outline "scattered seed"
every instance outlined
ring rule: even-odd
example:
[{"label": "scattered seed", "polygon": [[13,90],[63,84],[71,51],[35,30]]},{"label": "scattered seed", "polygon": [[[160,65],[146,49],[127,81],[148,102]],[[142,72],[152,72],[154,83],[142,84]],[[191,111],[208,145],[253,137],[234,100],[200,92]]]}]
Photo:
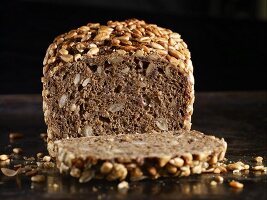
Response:
[{"label": "scattered seed", "polygon": [[0,159],[0,166],[2,167],[10,165],[10,159],[9,159],[2,161]]},{"label": "scattered seed", "polygon": [[33,157],[29,157],[23,156],[23,159],[27,161],[35,161],[35,158]]},{"label": "scattered seed", "polygon": [[212,186],[216,186],[217,184],[217,182],[215,181],[211,181],[210,184]]},{"label": "scattered seed", "polygon": [[118,189],[120,190],[129,189],[129,183],[125,181],[123,181],[118,184]]},{"label": "scattered seed", "polygon": [[39,160],[40,159],[43,157],[43,153],[39,152],[39,154],[38,152],[36,156]]},{"label": "scattered seed", "polygon": [[151,174],[153,176],[155,176],[157,173],[157,171],[155,167],[150,167],[147,169],[150,175]]},{"label": "scattered seed", "polygon": [[251,167],[247,164],[245,166],[244,164],[244,169],[247,170]]},{"label": "scattered seed", "polygon": [[32,176],[31,179],[32,182],[38,182],[38,183],[46,181],[45,180],[45,176],[43,175],[34,175],[36,176]]},{"label": "scattered seed", "polygon": [[20,148],[13,148],[13,152],[16,154],[18,154],[22,153],[22,149]]},{"label": "scattered seed", "polygon": [[19,139],[23,137],[24,135],[21,133],[15,132],[11,132],[13,133],[9,133],[9,138],[12,139]]},{"label": "scattered seed", "polygon": [[93,192],[97,192],[99,190],[97,188],[93,186],[92,189]]},{"label": "scattered seed", "polygon": [[252,166],[252,170],[257,171],[264,171],[265,167],[262,165],[258,165],[253,167]]},{"label": "scattered seed", "polygon": [[215,179],[215,181],[219,183],[223,183],[224,179],[222,176],[216,176]]},{"label": "scattered seed", "polygon": [[79,177],[79,182],[81,183],[85,183],[89,181],[93,178],[95,174],[94,171],[90,170],[86,171],[84,171],[81,175],[80,179]]},{"label": "scattered seed", "polygon": [[44,162],[50,162],[51,158],[50,156],[44,156],[43,159]]},{"label": "scattered seed", "polygon": [[221,170],[219,168],[215,168],[214,171],[215,174],[217,174],[221,173]]},{"label": "scattered seed", "polygon": [[15,167],[13,168],[17,169],[22,167],[22,164],[18,164],[13,166]]},{"label": "scattered seed", "polygon": [[41,133],[40,136],[42,139],[46,139],[47,137],[47,133]]},{"label": "scattered seed", "polygon": [[54,182],[53,187],[56,191],[59,187],[60,186],[56,183],[55,184]]},{"label": "scattered seed", "polygon": [[263,157],[259,156],[255,157],[254,160],[258,163],[262,163],[263,161]]},{"label": "scattered seed", "polygon": [[238,189],[240,189],[244,187],[244,184],[241,183],[237,181],[232,180],[229,184],[231,187]]},{"label": "scattered seed", "polygon": [[3,155],[0,155],[0,159],[1,161],[5,161],[5,160],[9,159],[9,156],[5,154],[1,154]]},{"label": "scattered seed", "polygon": [[12,177],[13,176],[17,175],[18,171],[19,170],[14,171],[16,170],[5,168],[1,168],[2,173],[6,176]]},{"label": "scattered seed", "polygon": [[37,174],[38,173],[37,169],[32,169],[32,170],[25,173],[26,176],[32,176]]}]

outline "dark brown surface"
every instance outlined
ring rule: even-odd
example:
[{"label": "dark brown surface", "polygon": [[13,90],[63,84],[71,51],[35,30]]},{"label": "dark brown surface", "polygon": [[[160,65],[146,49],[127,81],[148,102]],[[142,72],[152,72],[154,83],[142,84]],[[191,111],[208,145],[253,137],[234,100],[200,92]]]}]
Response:
[{"label": "dark brown surface", "polygon": [[[228,173],[224,175],[225,181],[222,185],[215,187],[209,185],[212,175],[209,174],[184,178],[162,179],[155,181],[146,180],[138,183],[130,183],[130,189],[127,194],[117,192],[117,185],[114,183],[95,181],[85,184],[80,184],[74,179],[66,177],[60,176],[56,173],[49,172],[46,184],[32,184],[28,178],[24,177],[10,178],[0,175],[0,199],[87,199],[91,197],[93,199],[99,198],[106,199],[229,199],[267,199],[266,189],[267,185],[267,179],[266,175],[257,175],[253,173],[246,175],[239,176]],[[197,94],[193,119],[193,128],[205,132],[212,132],[218,137],[224,137],[228,143],[228,150],[226,157],[232,160],[240,160],[251,161],[253,156],[260,155],[264,157],[266,166],[267,152],[267,92],[246,92],[238,93],[228,92],[226,93],[203,93]],[[37,152],[45,150],[45,146],[39,136],[40,133],[46,130],[43,120],[41,106],[41,96],[19,96],[0,96],[0,153],[10,153],[13,147],[23,147],[25,155],[33,155]],[[25,134],[24,138],[11,143],[8,139],[8,131],[19,131]],[[228,182],[233,179],[238,180],[245,185],[243,190],[234,190],[228,186]],[[52,188],[51,183],[59,183],[59,189]],[[96,192],[93,187],[97,188]]]}]

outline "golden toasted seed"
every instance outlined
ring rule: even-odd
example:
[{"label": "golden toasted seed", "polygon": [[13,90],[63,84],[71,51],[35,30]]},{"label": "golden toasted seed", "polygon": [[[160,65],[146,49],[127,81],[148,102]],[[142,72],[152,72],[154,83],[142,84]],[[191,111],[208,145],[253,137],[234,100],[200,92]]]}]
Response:
[{"label": "golden toasted seed", "polygon": [[104,162],[101,167],[100,170],[101,173],[104,174],[109,174],[107,173],[111,172],[112,168],[113,168],[113,164],[109,162]]},{"label": "golden toasted seed", "polygon": [[16,170],[5,168],[1,168],[2,173],[6,176],[12,177],[13,176],[17,175],[18,171],[19,170],[14,171]]},{"label": "golden toasted seed", "polygon": [[86,53],[89,55],[95,55],[99,52],[99,48],[95,47],[93,47]]},{"label": "golden toasted seed", "polygon": [[60,57],[63,61],[68,62],[72,62],[73,60],[73,55],[68,55],[70,54],[66,55],[61,55]]},{"label": "golden toasted seed", "polygon": [[122,41],[129,41],[130,37],[129,35],[123,35],[125,36],[116,37],[115,39]]},{"label": "golden toasted seed", "polygon": [[172,159],[168,162],[171,164],[177,167],[182,167],[184,164],[184,160],[181,158],[177,157]]},{"label": "golden toasted seed", "polygon": [[252,167],[252,170],[257,171],[264,171],[265,167],[263,165],[260,165]]},{"label": "golden toasted seed", "polygon": [[157,49],[164,50],[164,47],[161,45],[157,43],[153,42],[151,42],[150,46],[153,48]]},{"label": "golden toasted seed", "polygon": [[162,167],[163,167],[170,161],[171,157],[172,156],[162,156],[164,157],[160,157],[158,160],[159,162],[159,166]]},{"label": "golden toasted seed", "polygon": [[18,154],[22,153],[22,149],[20,148],[13,148],[13,152],[16,154]]},{"label": "golden toasted seed", "polygon": [[228,170],[233,170],[231,171],[236,170],[240,170],[238,171],[243,170],[243,167],[239,164],[241,163],[230,163],[232,164],[228,164],[227,167]]},{"label": "golden toasted seed", "polygon": [[40,136],[41,138],[46,139],[47,137],[47,133],[41,133]]},{"label": "golden toasted seed", "polygon": [[80,169],[76,168],[72,168],[70,172],[70,175],[74,177],[78,178],[81,176],[81,172]]},{"label": "golden toasted seed", "polygon": [[94,41],[102,41],[110,38],[110,34],[106,32],[101,32],[99,33],[95,36]]},{"label": "golden toasted seed", "polygon": [[193,157],[191,153],[185,153],[181,156],[184,158],[186,164],[191,164],[193,160]]},{"label": "golden toasted seed", "polygon": [[178,39],[182,36],[180,34],[176,33],[171,33],[170,36],[170,38],[172,38]]},{"label": "golden toasted seed", "polygon": [[129,189],[129,183],[125,181],[123,181],[118,184],[118,189],[121,190],[125,189]]},{"label": "golden toasted seed", "polygon": [[222,176],[216,176],[215,179],[215,181],[219,183],[223,183],[224,179]]},{"label": "golden toasted seed", "polygon": [[65,37],[65,39],[69,39],[72,38],[77,35],[77,32],[73,31],[69,32]]},{"label": "golden toasted seed", "polygon": [[234,188],[239,189],[243,188],[245,186],[241,183],[233,180],[229,183],[230,186]]},{"label": "golden toasted seed", "polygon": [[198,166],[194,166],[191,170],[193,175],[194,174],[201,174],[202,170],[202,169],[201,165],[196,165]]},{"label": "golden toasted seed", "polygon": [[59,50],[59,53],[63,55],[68,55],[68,50],[62,48],[62,49]]},{"label": "golden toasted seed", "polygon": [[151,41],[151,38],[149,37],[142,37],[137,39],[138,42],[142,42],[147,43]]},{"label": "golden toasted seed", "polygon": [[147,169],[149,174],[153,176],[155,176],[157,173],[157,171],[155,167],[148,167],[148,169]]},{"label": "golden toasted seed", "polygon": [[14,132],[13,133],[9,133],[9,138],[12,139],[19,139],[23,137],[23,134],[22,133]]},{"label": "golden toasted seed", "polygon": [[40,159],[41,158],[43,157],[43,153],[39,152],[40,153],[37,153],[36,157]]},{"label": "golden toasted seed", "polygon": [[50,162],[51,158],[50,156],[44,156],[43,159],[44,162]]},{"label": "golden toasted seed", "polygon": [[32,182],[44,182],[45,180],[45,176],[43,175],[34,175],[36,176],[32,176],[31,179]]},{"label": "golden toasted seed", "polygon": [[118,179],[122,181],[123,180],[125,179],[128,173],[128,172],[126,168],[123,164],[119,164],[115,163],[113,166],[112,170],[108,175],[106,178],[108,179],[106,180],[114,180]]},{"label": "golden toasted seed", "polygon": [[170,164],[167,164],[166,167],[167,171],[171,174],[175,174],[177,172],[177,168],[174,166]]},{"label": "golden toasted seed", "polygon": [[87,26],[83,26],[78,29],[84,32],[87,32],[91,29]]},{"label": "golden toasted seed", "polygon": [[263,157],[259,156],[258,156],[254,158],[255,161],[259,163],[262,163],[263,159]]},{"label": "golden toasted seed", "polygon": [[182,59],[185,60],[186,59],[184,55],[178,51],[173,49],[169,49],[168,53],[172,56],[173,56],[178,59]]},{"label": "golden toasted seed", "polygon": [[212,186],[216,186],[217,184],[217,182],[215,181],[211,181],[210,184]]},{"label": "golden toasted seed", "polygon": [[94,171],[90,170],[86,171],[84,171],[81,175],[79,179],[80,184],[81,183],[85,183],[91,180],[91,178],[92,180],[95,174]]},{"label": "golden toasted seed", "polygon": [[245,164],[244,167],[245,170],[247,170],[251,167],[247,164]]},{"label": "golden toasted seed", "polygon": [[0,155],[0,160],[3,161],[7,160],[9,157],[9,156],[5,154],[1,154],[3,155]]},{"label": "golden toasted seed", "polygon": [[216,174],[222,173],[221,172],[221,170],[219,168],[215,168],[213,172]]},{"label": "golden toasted seed", "polygon": [[190,171],[190,167],[188,166],[184,166],[180,168],[182,172],[181,171],[181,176],[189,176],[191,172]]}]

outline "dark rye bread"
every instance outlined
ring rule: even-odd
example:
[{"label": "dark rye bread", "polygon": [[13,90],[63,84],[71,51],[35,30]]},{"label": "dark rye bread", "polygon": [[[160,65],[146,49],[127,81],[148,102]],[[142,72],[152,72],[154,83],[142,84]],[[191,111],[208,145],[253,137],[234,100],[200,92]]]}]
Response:
[{"label": "dark rye bread", "polygon": [[145,178],[151,178],[153,179],[164,176],[187,176],[191,174],[199,174],[206,171],[219,161],[223,160],[227,148],[227,144],[223,139],[219,139],[212,136],[205,135],[197,131],[186,131],[180,130],[180,131],[157,133],[118,135],[114,136],[110,135],[106,136],[91,136],[79,138],[63,139],[55,142],[55,152],[57,152],[57,164],[61,172],[66,172],[79,179],[80,182],[86,182],[93,178],[103,178],[109,180],[122,180],[126,179],[135,180],[139,180]]},{"label": "dark rye bread", "polygon": [[48,128],[48,151],[53,157],[53,141],[61,139],[94,135],[107,135],[143,133],[157,131],[190,130],[191,124],[191,116],[193,112],[194,92],[194,84],[193,69],[189,50],[179,34],[167,29],[135,19],[119,22],[110,21],[105,25],[91,23],[57,37],[48,49],[43,64],[43,102],[44,118]]}]

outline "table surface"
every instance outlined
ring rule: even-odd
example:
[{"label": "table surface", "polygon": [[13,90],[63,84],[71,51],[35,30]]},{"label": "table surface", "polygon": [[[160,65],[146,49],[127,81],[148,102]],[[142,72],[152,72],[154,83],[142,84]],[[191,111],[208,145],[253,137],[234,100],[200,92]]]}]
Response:
[{"label": "table surface", "polygon": [[[7,177],[0,173],[0,199],[93,199],[229,199],[267,199],[267,175],[260,175],[250,172],[249,174],[235,175],[229,173],[221,175],[225,178],[224,183],[215,187],[210,185],[210,182],[215,175],[209,174],[197,175],[181,178],[164,178],[156,180],[146,180],[138,182],[130,182],[130,189],[126,192],[121,192],[117,190],[117,183],[112,183],[104,181],[93,181],[83,184],[78,183],[76,179],[61,175],[55,170],[46,172],[47,178],[45,183],[33,184],[28,177],[21,175],[14,177]],[[241,160],[250,163],[253,157],[259,155],[265,159],[264,163],[266,166],[267,154],[267,92],[219,92],[197,93],[192,122],[193,122],[193,129],[199,130],[209,134],[213,134],[219,137],[224,137],[228,144],[227,158],[234,161]],[[46,148],[44,143],[40,138],[39,134],[45,132],[46,128],[43,119],[41,96],[37,95],[2,95],[0,98],[0,154],[5,153],[11,153],[13,147],[21,147],[24,151],[24,155],[29,156],[35,156],[37,152],[46,152]],[[9,142],[8,133],[11,132],[21,132],[25,135],[23,139]],[[244,183],[244,188],[240,190],[233,189],[229,187],[228,182],[233,179]],[[52,187],[53,183],[57,183],[60,187],[56,188]]]}]

